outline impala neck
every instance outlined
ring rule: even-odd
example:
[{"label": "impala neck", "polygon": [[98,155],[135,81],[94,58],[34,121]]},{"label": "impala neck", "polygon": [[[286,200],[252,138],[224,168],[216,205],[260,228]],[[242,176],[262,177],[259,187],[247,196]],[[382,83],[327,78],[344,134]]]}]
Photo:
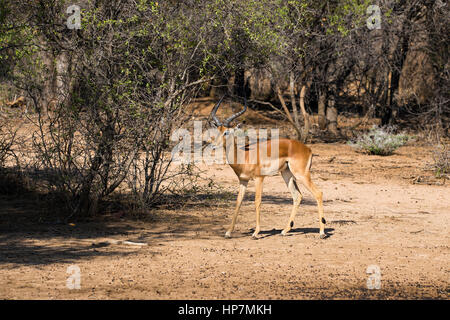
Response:
[{"label": "impala neck", "polygon": [[235,164],[236,162],[236,147],[235,138],[234,136],[230,136],[230,137],[223,139],[226,141],[222,145],[228,164]]}]

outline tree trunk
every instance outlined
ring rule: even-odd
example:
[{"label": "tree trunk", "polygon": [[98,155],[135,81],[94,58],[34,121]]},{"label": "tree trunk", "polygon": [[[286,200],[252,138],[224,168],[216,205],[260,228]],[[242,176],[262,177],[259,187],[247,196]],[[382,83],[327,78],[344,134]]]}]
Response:
[{"label": "tree trunk", "polygon": [[334,96],[331,96],[328,102],[328,106],[326,114],[328,125],[327,127],[329,132],[330,132],[335,135],[339,134],[338,133],[337,126],[337,115],[338,115],[336,106]]},{"label": "tree trunk", "polygon": [[307,86],[303,85],[300,95],[300,105],[301,111],[303,115],[304,119],[304,126],[302,132],[302,138],[301,136],[302,142],[306,142],[309,135],[309,130],[310,126],[309,115],[306,110],[304,102],[304,100],[306,92],[306,87]]},{"label": "tree trunk", "polygon": [[289,90],[293,112],[295,125],[299,128],[300,128],[299,116],[296,103],[295,86],[294,75],[293,71],[290,72],[289,83]]},{"label": "tree trunk", "polygon": [[319,94],[318,105],[318,121],[319,129],[321,130],[325,130],[327,125],[326,116],[326,95],[325,90],[320,90]]},{"label": "tree trunk", "polygon": [[235,73],[235,74],[233,93],[234,95],[241,97],[247,97],[245,85],[245,72],[244,68],[238,67]]},{"label": "tree trunk", "polygon": [[278,98],[281,104],[286,116],[288,120],[296,131],[296,137],[297,139],[301,139],[302,133],[300,130],[300,129],[295,123],[287,107],[281,91],[281,90],[277,84],[275,87],[275,88]]},{"label": "tree trunk", "polygon": [[414,18],[416,18],[422,7],[416,4],[410,7],[404,20],[398,42],[396,48],[391,70],[390,86],[388,102],[388,109],[382,117],[382,125],[390,125],[395,122],[398,112],[398,105],[394,98],[394,94],[398,92],[400,79],[404,63],[409,50],[409,46],[411,34],[411,27],[414,22]]},{"label": "tree trunk", "polygon": [[55,68],[54,59],[53,55],[51,51],[43,51],[41,54],[43,64],[45,69],[44,70],[42,85],[42,89],[41,94],[39,98],[39,110],[36,110],[46,117],[48,114],[48,110],[51,99],[52,101],[52,96],[56,86],[55,79]]}]

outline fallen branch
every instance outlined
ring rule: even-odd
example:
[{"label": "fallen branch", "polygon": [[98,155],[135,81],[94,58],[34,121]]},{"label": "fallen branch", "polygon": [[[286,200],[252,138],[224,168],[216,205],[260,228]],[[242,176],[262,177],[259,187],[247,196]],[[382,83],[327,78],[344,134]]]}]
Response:
[{"label": "fallen branch", "polygon": [[119,240],[111,239],[107,239],[98,243],[92,243],[93,246],[104,244],[117,244],[115,245],[122,244],[128,245],[143,246],[147,246],[148,244],[146,243],[134,242],[126,240]]}]

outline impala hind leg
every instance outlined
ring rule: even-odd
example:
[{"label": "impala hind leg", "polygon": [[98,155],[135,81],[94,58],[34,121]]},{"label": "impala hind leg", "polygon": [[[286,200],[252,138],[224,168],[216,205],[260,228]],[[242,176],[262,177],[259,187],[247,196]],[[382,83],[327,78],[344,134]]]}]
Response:
[{"label": "impala hind leg", "polygon": [[287,168],[281,172],[281,174],[287,186],[291,193],[293,200],[293,206],[288,222],[287,226],[283,229],[281,233],[282,235],[286,235],[292,228],[294,224],[294,219],[300,205],[302,199],[302,195],[296,183],[295,178],[291,171]]},{"label": "impala hind leg", "polygon": [[225,237],[230,238],[235,226],[237,218],[240,208],[242,202],[247,188],[248,182],[249,181],[240,181],[239,193],[237,198],[236,205],[231,224],[225,235]]},{"label": "impala hind leg", "polygon": [[260,215],[261,201],[262,195],[263,183],[264,177],[257,177],[255,180],[255,197],[256,217],[256,225],[255,230],[252,236],[256,240],[260,231]]},{"label": "impala hind leg", "polygon": [[322,191],[318,189],[312,181],[311,179],[310,172],[308,171],[303,175],[298,178],[313,195],[315,198],[317,202],[319,219],[319,223],[320,237],[322,239],[326,237],[325,232],[324,230],[326,221],[325,221],[323,209],[323,195]]}]

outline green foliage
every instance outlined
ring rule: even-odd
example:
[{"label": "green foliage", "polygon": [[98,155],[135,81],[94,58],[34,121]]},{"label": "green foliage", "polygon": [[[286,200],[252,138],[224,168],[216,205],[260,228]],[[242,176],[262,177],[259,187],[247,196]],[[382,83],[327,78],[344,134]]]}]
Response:
[{"label": "green foliage", "polygon": [[402,134],[392,134],[392,128],[386,127],[373,127],[369,132],[361,135],[357,137],[355,141],[349,141],[347,144],[358,150],[372,155],[380,155],[385,156],[393,154],[394,151],[401,146],[407,143],[410,138],[408,135]]},{"label": "green foliage", "polygon": [[[337,33],[344,37],[348,36],[351,31],[365,26],[367,17],[366,12],[367,7],[372,4],[373,1],[369,0],[360,1],[354,0],[345,0],[337,2],[334,8],[328,14],[323,20],[327,26],[327,34],[332,34]],[[327,24],[327,20],[329,21]]]},{"label": "green foliage", "polygon": [[[374,1],[366,0],[314,1],[310,0],[218,0],[156,1],[146,0],[100,1],[86,0],[81,5],[81,30],[69,30],[65,27],[66,9],[72,3],[67,0],[0,0],[0,78],[15,86],[40,113],[48,104],[49,100],[57,101],[52,114],[51,125],[41,122],[41,132],[33,137],[34,151],[42,166],[60,173],[59,187],[74,194],[74,199],[100,199],[110,194],[125,180],[130,178],[130,168],[136,164],[132,191],[143,193],[146,201],[160,190],[161,184],[166,179],[168,159],[163,157],[168,152],[170,131],[184,121],[182,105],[203,86],[208,86],[212,77],[221,86],[235,75],[235,83],[243,79],[245,71],[269,72],[271,85],[283,85],[292,78],[296,85],[311,83],[309,95],[341,99],[340,94],[350,85],[367,83],[371,91],[363,90],[373,106],[385,105],[386,77],[393,70],[391,60],[398,56],[393,50],[403,35],[399,32],[408,2],[384,4],[382,9],[385,37],[378,38],[366,27],[367,7]],[[409,139],[405,135],[395,135],[388,129],[374,128],[366,135],[360,137],[350,145],[371,154],[390,154]],[[434,37],[443,43],[434,49],[434,69],[441,70],[444,82],[447,48],[441,27]],[[137,172],[137,153],[144,156],[143,171]],[[438,175],[449,168],[439,165]],[[447,17],[443,11],[436,21]],[[429,30],[434,30],[435,24],[430,22]],[[449,87],[442,82],[442,90]],[[287,106],[294,110],[294,103]]]},{"label": "green foliage", "polygon": [[32,41],[36,34],[36,29],[19,20],[20,21],[11,20],[12,12],[10,7],[10,3],[4,0],[0,0],[0,78],[6,76],[11,72],[18,61],[29,58],[37,52],[38,48]]}]

